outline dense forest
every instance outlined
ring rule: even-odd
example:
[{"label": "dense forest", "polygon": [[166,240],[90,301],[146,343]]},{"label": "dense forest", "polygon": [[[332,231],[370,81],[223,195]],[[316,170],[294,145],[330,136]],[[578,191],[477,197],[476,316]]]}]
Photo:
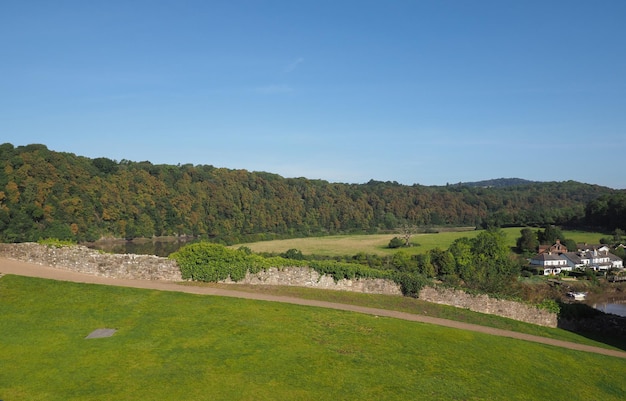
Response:
[{"label": "dense forest", "polygon": [[221,243],[348,232],[375,232],[394,229],[404,224],[426,227],[437,226],[573,225],[589,225],[608,230],[617,228],[626,229],[626,191],[571,181],[538,183],[520,180],[508,186],[489,187],[461,185],[427,186],[374,181],[363,184],[344,184],[304,178],[284,178],[276,174],[219,168],[209,165],[155,165],[149,162],[116,161],[103,157],[93,159],[68,153],[49,150],[45,145],[36,144],[17,147],[5,142],[0,147],[0,241],[17,242],[51,238],[91,241],[104,237],[129,238],[169,235],[186,235],[202,237]]}]

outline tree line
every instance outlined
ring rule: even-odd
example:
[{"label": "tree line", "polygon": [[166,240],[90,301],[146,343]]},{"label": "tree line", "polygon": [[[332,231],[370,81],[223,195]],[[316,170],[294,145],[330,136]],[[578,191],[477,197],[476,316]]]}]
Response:
[{"label": "tree line", "polygon": [[370,233],[396,229],[404,224],[423,226],[472,226],[493,227],[510,225],[587,224],[610,226],[617,224],[625,230],[626,192],[608,188],[571,181],[563,182],[528,183],[498,188],[471,187],[460,185],[435,186],[403,185],[393,182],[372,181],[362,184],[345,184],[305,178],[285,178],[272,173],[220,168],[209,165],[155,165],[150,162],[116,161],[103,157],[93,159],[69,153],[49,150],[45,145],[37,144],[16,147],[9,143],[0,145],[0,241],[9,242],[35,241],[41,238],[52,238],[91,241],[104,237],[129,238],[171,235],[189,235],[227,244],[245,241],[351,232]]}]

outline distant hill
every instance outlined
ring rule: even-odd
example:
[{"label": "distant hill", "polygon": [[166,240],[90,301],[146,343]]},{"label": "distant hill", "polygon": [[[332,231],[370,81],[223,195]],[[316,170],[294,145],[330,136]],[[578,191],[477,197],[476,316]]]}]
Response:
[{"label": "distant hill", "polygon": [[621,210],[621,200],[612,200],[617,191],[610,188],[576,182],[535,182],[518,179],[500,179],[446,186],[402,185],[395,182],[371,181],[365,184],[344,184],[304,178],[284,178],[276,174],[219,168],[209,165],[155,165],[150,162],[116,161],[103,157],[92,159],[70,153],[53,151],[39,144],[15,147],[6,142],[0,146],[0,241],[9,242],[35,241],[41,238],[73,239],[79,241],[95,240],[103,237],[130,238],[175,235],[197,236],[228,244],[278,238],[297,237],[353,232],[377,232],[394,230],[406,223],[424,227],[441,226],[482,226],[572,224],[584,219],[587,205],[597,200],[592,211],[598,222],[615,216],[614,210]]},{"label": "distant hill", "polygon": [[473,187],[488,188],[497,188],[508,187],[540,183],[537,181],[533,181],[517,178],[497,178],[499,179],[494,179],[472,182],[462,182],[454,185],[461,186]]}]

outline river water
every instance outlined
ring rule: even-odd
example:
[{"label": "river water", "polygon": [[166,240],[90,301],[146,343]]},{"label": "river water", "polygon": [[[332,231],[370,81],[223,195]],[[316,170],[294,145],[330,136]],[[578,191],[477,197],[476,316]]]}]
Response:
[{"label": "river water", "polygon": [[603,312],[621,316],[626,317],[626,300],[622,300],[620,301],[616,301],[600,303],[595,303],[590,306]]}]

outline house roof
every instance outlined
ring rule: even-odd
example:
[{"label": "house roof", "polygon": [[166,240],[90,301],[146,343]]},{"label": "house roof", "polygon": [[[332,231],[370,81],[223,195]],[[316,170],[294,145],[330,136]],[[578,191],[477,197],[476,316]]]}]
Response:
[{"label": "house roof", "polygon": [[582,264],[582,259],[580,253],[576,252],[566,252],[568,253],[563,253],[562,255],[571,261],[576,264]]},{"label": "house roof", "polygon": [[559,239],[557,239],[555,243],[552,245],[539,245],[539,253],[545,253],[556,252],[560,253],[567,252],[568,250],[566,246],[562,244],[561,243]]},{"label": "house roof", "polygon": [[532,257],[532,260],[542,261],[553,260],[562,260],[562,259],[559,255],[548,253],[541,253]]}]

